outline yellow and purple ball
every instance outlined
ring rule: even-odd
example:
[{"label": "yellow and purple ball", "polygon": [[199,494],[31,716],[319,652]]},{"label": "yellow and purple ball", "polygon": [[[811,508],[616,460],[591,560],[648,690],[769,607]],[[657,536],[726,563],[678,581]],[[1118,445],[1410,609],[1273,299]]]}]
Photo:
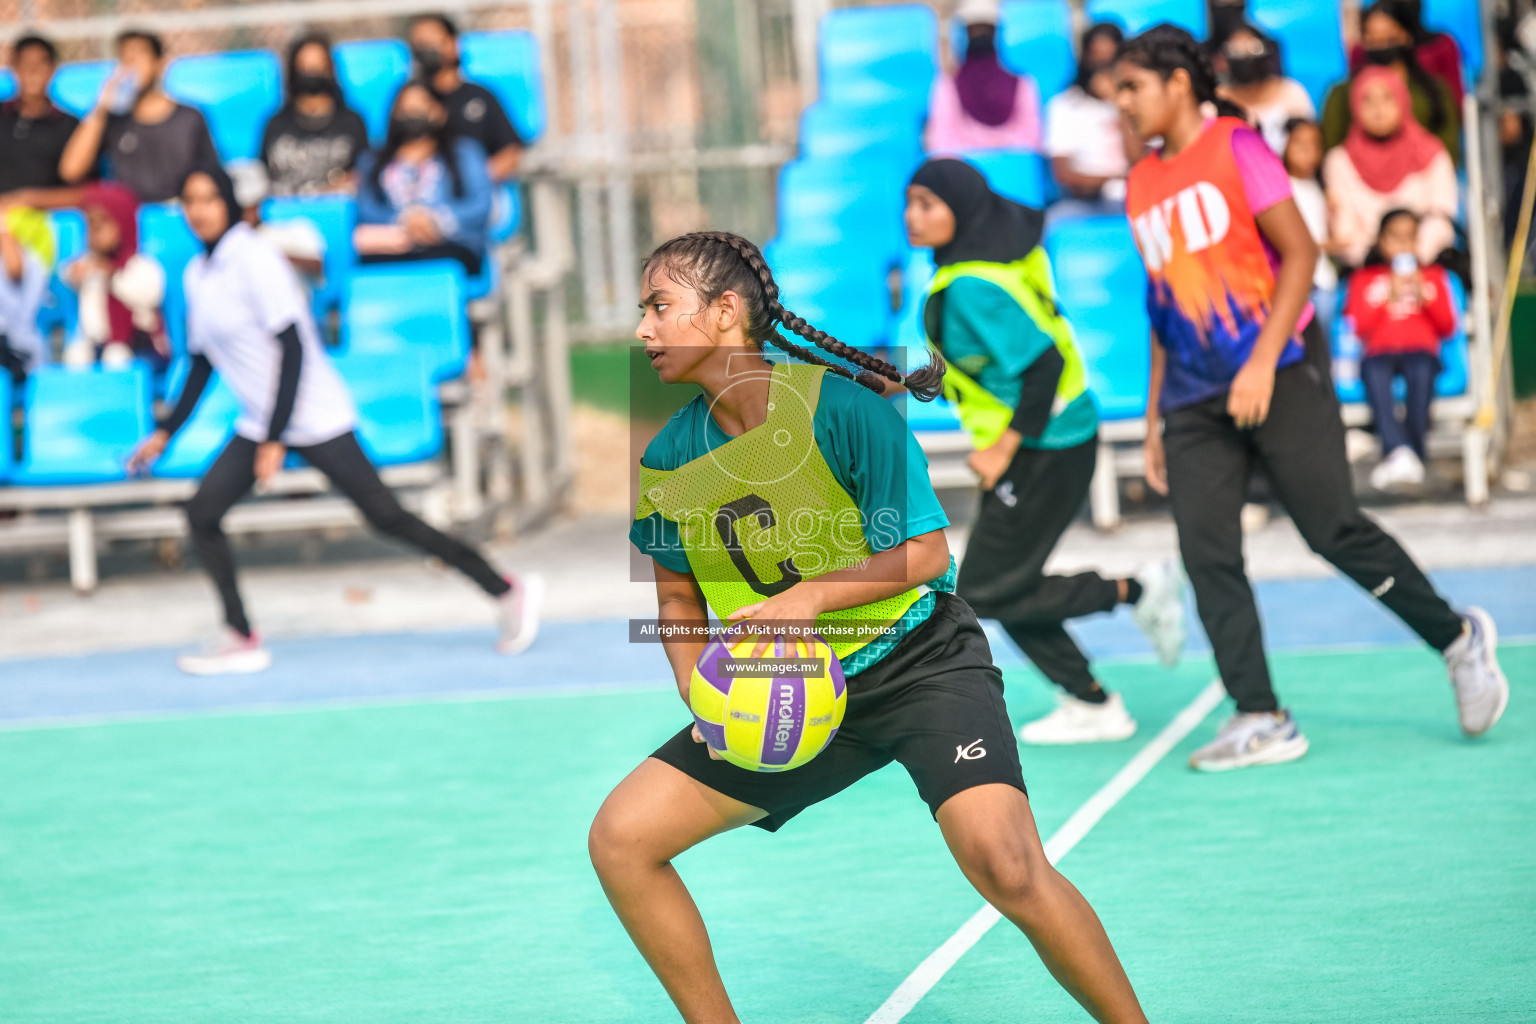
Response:
[{"label": "yellow and purple ball", "polygon": [[829,646],[816,634],[806,639],[743,636],[714,638],[707,646],[691,674],[689,699],[700,737],[726,761],[744,769],[766,772],[786,771],[807,763],[825,748],[840,727],[846,708],[846,686],[840,662]]}]

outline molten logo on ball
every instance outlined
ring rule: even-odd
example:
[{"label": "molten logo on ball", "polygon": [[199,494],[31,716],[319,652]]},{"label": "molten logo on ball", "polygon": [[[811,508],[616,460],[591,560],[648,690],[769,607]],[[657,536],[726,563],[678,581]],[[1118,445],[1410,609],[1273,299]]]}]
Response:
[{"label": "molten logo on ball", "polygon": [[785,771],[808,762],[829,744],[842,720],[846,705],[845,683],[840,662],[822,638],[813,634],[809,639],[743,637],[738,635],[713,639],[699,659],[690,679],[689,700],[701,738],[725,760],[739,767],[756,771]]}]

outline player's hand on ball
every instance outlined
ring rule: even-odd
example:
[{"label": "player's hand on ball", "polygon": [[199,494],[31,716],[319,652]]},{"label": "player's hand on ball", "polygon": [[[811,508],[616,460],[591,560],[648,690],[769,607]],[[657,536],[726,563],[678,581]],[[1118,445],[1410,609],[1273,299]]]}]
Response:
[{"label": "player's hand on ball", "polygon": [[756,628],[751,620],[788,621],[804,624],[809,629],[821,610],[814,588],[802,582],[775,596],[740,608],[730,614],[727,621],[734,623],[746,623],[741,632],[762,636],[783,635],[783,630],[764,625]]},{"label": "player's hand on ball", "polygon": [[1274,367],[1263,360],[1249,359],[1235,376],[1229,394],[1228,411],[1239,429],[1246,429],[1260,426],[1267,417],[1273,392],[1275,373]]},{"label": "player's hand on ball", "polygon": [[[691,735],[694,742],[702,744],[705,742],[696,725],[692,727]],[[723,760],[720,754],[711,747],[707,747],[709,757],[714,760]]]}]

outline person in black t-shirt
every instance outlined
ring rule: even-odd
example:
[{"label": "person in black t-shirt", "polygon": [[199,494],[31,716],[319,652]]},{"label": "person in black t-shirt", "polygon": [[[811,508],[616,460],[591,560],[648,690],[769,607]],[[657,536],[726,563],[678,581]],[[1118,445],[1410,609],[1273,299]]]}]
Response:
[{"label": "person in black t-shirt", "polygon": [[488,156],[488,171],[493,182],[505,182],[515,174],[524,143],[503,107],[491,91],[463,78],[457,44],[458,30],[454,23],[443,14],[416,16],[409,28],[408,38],[421,78],[428,82],[448,112],[449,134],[468,138],[478,143]]},{"label": "person in black t-shirt", "polygon": [[267,171],[272,196],[288,196],[352,190],[354,184],[352,172],[359,156],[368,146],[366,127],[362,117],[342,101],[329,39],[322,34],[309,34],[294,42],[287,53],[287,98],[284,106],[267,122],[260,155]]},{"label": "person in black t-shirt", "polygon": [[79,121],[50,102],[47,91],[57,64],[57,50],[49,40],[31,34],[18,39],[12,48],[11,65],[18,86],[16,97],[0,105],[0,206],[11,205],[51,208],[73,205],[78,199],[80,190],[65,188],[58,169],[61,154]]},{"label": "person in black t-shirt", "polygon": [[71,137],[60,160],[60,177],[74,185],[88,177],[104,157],[110,167],[104,177],[129,186],[143,203],[161,202],[178,196],[179,185],[191,169],[220,161],[207,125],[200,111],[177,103],[163,90],[164,46],[159,37],[143,31],[126,31],[118,36],[116,48],[119,65],[108,80],[94,109],[82,120]]}]

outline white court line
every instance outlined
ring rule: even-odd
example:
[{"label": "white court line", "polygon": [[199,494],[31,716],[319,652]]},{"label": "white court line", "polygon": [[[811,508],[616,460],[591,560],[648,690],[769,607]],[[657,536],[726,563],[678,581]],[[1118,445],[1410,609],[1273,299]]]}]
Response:
[{"label": "white court line", "polygon": [[[1226,696],[1219,680],[1206,686],[1166,727],[1067,819],[1043,845],[1052,866],[1058,863],[1167,753],[1187,736]],[[1000,913],[990,905],[984,905],[906,978],[864,1024],[895,1024],[903,1019],[961,957],[1001,919]]]}]

